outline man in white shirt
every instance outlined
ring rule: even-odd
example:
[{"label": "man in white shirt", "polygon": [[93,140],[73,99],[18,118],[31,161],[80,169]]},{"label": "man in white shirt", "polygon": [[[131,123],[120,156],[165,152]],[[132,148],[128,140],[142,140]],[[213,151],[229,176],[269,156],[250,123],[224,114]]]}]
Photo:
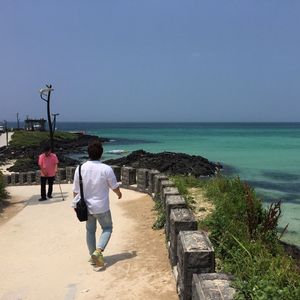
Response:
[{"label": "man in white shirt", "polygon": [[[86,240],[90,255],[91,255],[90,262],[98,267],[104,267],[104,262],[103,255],[102,253],[107,245],[111,235],[113,227],[109,203],[109,187],[113,190],[120,200],[122,195],[114,173],[111,167],[101,162],[100,159],[103,153],[102,143],[98,140],[95,140],[89,144],[88,149],[89,161],[85,162],[81,167],[81,172],[83,187],[84,199],[87,205],[88,211],[88,219],[86,222]],[[80,197],[79,172],[79,166],[74,173],[73,192],[75,199]],[[101,227],[102,231],[98,243],[96,243],[96,234],[97,220]]]}]

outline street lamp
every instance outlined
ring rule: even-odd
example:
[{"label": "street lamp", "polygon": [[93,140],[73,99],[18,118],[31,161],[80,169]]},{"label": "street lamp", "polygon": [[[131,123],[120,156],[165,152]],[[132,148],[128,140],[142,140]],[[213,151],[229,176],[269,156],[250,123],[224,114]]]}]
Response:
[{"label": "street lamp", "polygon": [[54,88],[53,90],[52,85],[46,85],[46,88],[44,88],[40,89],[40,96],[43,101],[47,102],[47,114],[49,130],[51,147],[52,151],[54,150],[53,131],[53,129],[51,120],[50,105],[50,96],[52,91],[54,91]]},{"label": "street lamp", "polygon": [[17,129],[19,130],[20,129],[20,125],[19,121],[20,121],[19,117],[19,113],[17,113]]},{"label": "street lamp", "polygon": [[53,135],[56,129],[56,117],[60,114],[58,113],[54,113],[56,114],[52,114],[53,118]]}]

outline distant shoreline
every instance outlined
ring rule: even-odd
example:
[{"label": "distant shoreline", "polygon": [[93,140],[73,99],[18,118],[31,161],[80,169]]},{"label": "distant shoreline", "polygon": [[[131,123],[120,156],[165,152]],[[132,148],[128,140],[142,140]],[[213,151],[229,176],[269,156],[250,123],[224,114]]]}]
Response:
[{"label": "distant shoreline", "polygon": [[[205,121],[201,122],[197,121],[100,121],[102,122],[96,121],[63,121],[55,123],[57,124],[59,130],[60,130],[59,125],[62,124],[117,124],[299,124],[300,126],[300,121]],[[8,121],[9,128],[17,128],[17,123],[14,121]],[[25,123],[21,121],[20,121],[20,126],[21,126]]]}]

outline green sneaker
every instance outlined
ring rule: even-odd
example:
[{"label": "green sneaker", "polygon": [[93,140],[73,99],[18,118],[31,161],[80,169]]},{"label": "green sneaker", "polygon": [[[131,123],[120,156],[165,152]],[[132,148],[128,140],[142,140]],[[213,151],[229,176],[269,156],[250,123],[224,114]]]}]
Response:
[{"label": "green sneaker", "polygon": [[95,266],[96,265],[92,258],[90,257],[91,258],[87,261],[93,266]]},{"label": "green sneaker", "polygon": [[104,265],[104,259],[101,251],[97,250],[95,250],[91,257],[91,258],[97,267],[103,267]]}]

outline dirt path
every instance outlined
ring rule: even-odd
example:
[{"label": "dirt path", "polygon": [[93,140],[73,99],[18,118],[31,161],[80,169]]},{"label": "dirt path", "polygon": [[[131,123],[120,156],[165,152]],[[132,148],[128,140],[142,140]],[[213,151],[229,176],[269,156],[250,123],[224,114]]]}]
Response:
[{"label": "dirt path", "polygon": [[85,223],[78,222],[70,206],[71,198],[71,185],[61,185],[66,199],[61,201],[59,189],[55,186],[53,200],[39,203],[39,186],[16,187],[8,188],[16,202],[27,200],[25,208],[7,220],[1,216],[3,222],[0,226],[0,264],[1,268],[0,279],[0,300],[19,299],[25,300],[56,299],[70,300],[75,299],[112,299],[116,300],[129,299],[158,299],[167,300],[178,299],[175,289],[175,284],[168,261],[164,238],[164,234],[160,231],[154,231],[150,228],[154,220],[154,215],[152,211],[153,203],[151,198],[143,194],[127,190],[122,190],[124,199],[118,200],[111,194],[111,207],[114,225],[114,231],[109,244],[104,254],[107,265],[106,271],[95,272],[88,262],[88,254],[85,242]]}]

